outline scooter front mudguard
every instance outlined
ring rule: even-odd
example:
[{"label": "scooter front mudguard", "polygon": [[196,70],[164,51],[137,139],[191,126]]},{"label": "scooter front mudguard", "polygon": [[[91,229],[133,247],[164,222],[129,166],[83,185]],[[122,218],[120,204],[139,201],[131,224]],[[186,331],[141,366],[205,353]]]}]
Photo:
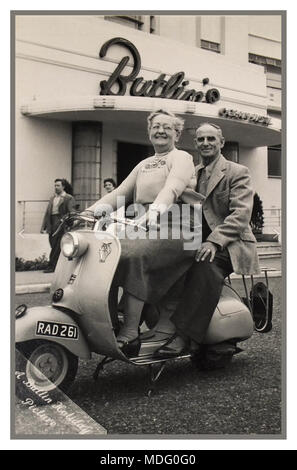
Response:
[{"label": "scooter front mudguard", "polygon": [[85,339],[80,329],[75,321],[70,316],[63,312],[50,306],[30,307],[22,317],[16,319],[15,324],[15,342],[17,343],[32,340],[46,340],[55,342],[60,344],[77,356],[84,359],[91,359],[91,352]]}]

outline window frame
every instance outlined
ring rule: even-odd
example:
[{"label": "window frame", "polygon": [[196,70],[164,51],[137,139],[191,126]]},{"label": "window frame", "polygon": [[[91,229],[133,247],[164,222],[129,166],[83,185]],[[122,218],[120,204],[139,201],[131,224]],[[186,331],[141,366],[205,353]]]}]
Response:
[{"label": "window frame", "polygon": [[[221,52],[221,44],[213,41],[205,40],[201,38],[200,41],[200,48],[204,50],[206,50],[220,54]],[[210,47],[212,46],[217,46],[217,49]]]},{"label": "window frame", "polygon": [[157,34],[158,25],[157,21],[157,17],[154,15],[105,15],[104,20],[113,22],[138,30],[152,34]]},{"label": "window frame", "polygon": [[[277,179],[282,179],[282,164],[281,166],[282,150],[281,145],[276,145],[274,146],[268,146],[267,149],[267,176],[268,178]],[[280,173],[279,175],[273,174],[269,174],[269,171],[271,167],[271,165],[269,165],[269,151],[278,151],[280,155],[280,168],[279,166]]]},{"label": "window frame", "polygon": [[281,60],[253,53],[249,52],[248,57],[248,61],[255,64],[265,66],[273,66],[280,70],[281,72],[282,65]]},{"label": "window frame", "polygon": [[[240,155],[240,151],[239,142],[235,141],[226,141],[223,148],[222,149],[222,153],[224,156],[228,161],[232,161],[236,163],[239,163]],[[234,159],[232,159],[228,158],[227,154],[228,150],[233,152],[236,154],[236,158]],[[224,150],[225,148],[225,152],[224,154]],[[227,149],[227,153],[226,151]]]}]

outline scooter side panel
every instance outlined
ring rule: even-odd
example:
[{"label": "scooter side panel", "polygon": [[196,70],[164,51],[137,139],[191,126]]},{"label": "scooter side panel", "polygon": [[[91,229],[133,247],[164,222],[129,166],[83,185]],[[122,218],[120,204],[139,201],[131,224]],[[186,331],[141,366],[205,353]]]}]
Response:
[{"label": "scooter side panel", "polygon": [[102,354],[116,358],[126,360],[126,358],[118,348],[110,313],[109,295],[115,272],[117,268],[121,252],[121,246],[119,240],[112,234],[105,232],[93,232],[92,237],[90,237],[88,250],[84,257],[84,259],[79,276],[75,281],[79,283],[79,290],[84,293],[79,297],[79,306],[82,313],[80,320],[80,324],[88,338],[88,342],[93,351]]},{"label": "scooter side panel", "polygon": [[109,295],[111,286],[121,253],[121,246],[119,240],[112,234],[107,232],[85,231],[78,231],[88,242],[87,252],[80,258],[69,261],[60,257],[57,267],[57,273],[52,288],[52,292],[57,288],[62,288],[64,292],[61,300],[53,303],[55,305],[72,309],[79,315],[79,325],[84,333],[90,348],[94,352],[123,360],[127,360],[118,347],[109,311]]},{"label": "scooter side panel", "polygon": [[[75,321],[70,316],[65,313],[50,306],[44,306],[42,307],[36,307],[28,308],[24,316],[16,319],[15,324],[15,339],[16,343],[32,340],[46,340],[55,342],[61,345],[80,358],[88,359],[92,356],[90,350],[83,335]],[[77,338],[69,338],[58,336],[58,330],[60,325],[64,325],[64,330],[67,330],[70,326],[72,332],[77,331]],[[38,326],[43,323],[42,328],[40,332],[44,333],[44,326],[48,324],[48,333],[44,334],[38,334]]]}]

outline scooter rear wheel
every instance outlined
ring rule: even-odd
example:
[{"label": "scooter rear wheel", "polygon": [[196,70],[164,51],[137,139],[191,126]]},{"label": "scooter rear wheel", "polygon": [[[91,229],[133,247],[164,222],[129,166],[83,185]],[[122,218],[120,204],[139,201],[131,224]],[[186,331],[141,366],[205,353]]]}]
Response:
[{"label": "scooter rear wheel", "polygon": [[16,395],[21,399],[32,398],[36,404],[47,404],[49,399],[53,402],[61,397],[61,391],[66,392],[75,378],[78,366],[78,358],[66,349],[60,345],[51,341],[39,340],[16,344]]},{"label": "scooter rear wheel", "polygon": [[221,354],[212,350],[206,346],[204,346],[198,351],[200,352],[194,353],[191,357],[191,361],[194,366],[199,370],[204,371],[209,371],[226,368],[231,362],[234,354],[231,352],[227,354]]}]

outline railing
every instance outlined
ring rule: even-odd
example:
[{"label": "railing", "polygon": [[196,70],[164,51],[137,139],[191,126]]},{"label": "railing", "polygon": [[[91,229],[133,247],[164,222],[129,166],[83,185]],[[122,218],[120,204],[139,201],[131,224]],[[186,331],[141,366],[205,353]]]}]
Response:
[{"label": "railing", "polygon": [[269,209],[265,209],[263,210],[264,214],[264,231],[267,233],[271,232],[272,234],[275,230],[275,232],[279,232],[281,227],[281,209],[279,208],[273,208]]},{"label": "railing", "polygon": [[[39,233],[41,228],[42,221],[49,201],[47,200],[21,200],[17,202],[17,228],[25,233]],[[76,199],[76,204],[75,209],[79,211],[83,210],[97,200],[99,199],[97,198],[85,200]]]},{"label": "railing", "polygon": [[[41,226],[44,214],[47,208],[48,200],[22,200],[17,202],[18,206],[17,211],[18,220],[21,220],[21,229],[26,233],[39,233]],[[264,209],[264,230],[266,233],[270,232],[272,233],[280,231],[281,223],[281,208],[273,208],[271,209]],[[76,200],[78,210],[82,210],[84,209],[97,199],[92,200]]]},{"label": "railing", "polygon": [[21,224],[21,229],[26,233],[39,233],[41,228],[42,221],[48,204],[48,200],[22,200],[17,202],[17,218],[18,216],[17,225],[18,228]]}]

